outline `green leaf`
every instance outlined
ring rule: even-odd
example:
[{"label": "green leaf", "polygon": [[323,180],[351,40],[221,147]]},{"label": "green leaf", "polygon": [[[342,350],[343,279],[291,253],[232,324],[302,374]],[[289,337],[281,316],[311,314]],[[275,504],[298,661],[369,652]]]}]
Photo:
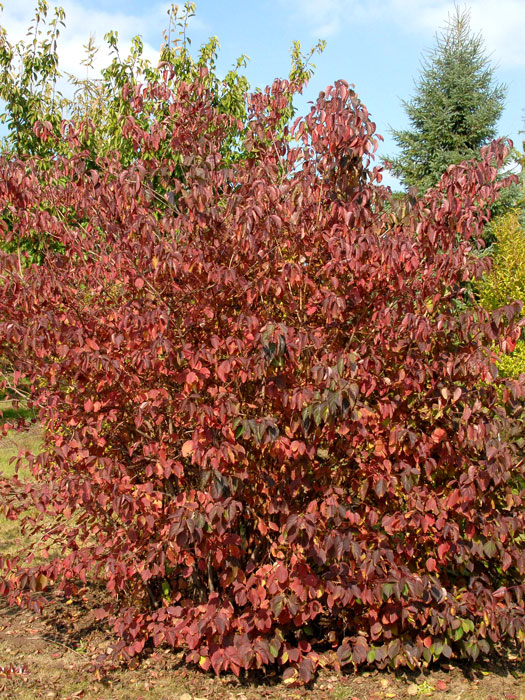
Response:
[{"label": "green leaf", "polygon": [[388,600],[391,596],[393,592],[394,586],[394,584],[388,582],[382,585],[382,593],[384,600]]},{"label": "green leaf", "polygon": [[474,623],[472,620],[468,619],[463,619],[462,618],[461,623],[462,628],[465,633],[472,632],[473,632],[475,628]]}]

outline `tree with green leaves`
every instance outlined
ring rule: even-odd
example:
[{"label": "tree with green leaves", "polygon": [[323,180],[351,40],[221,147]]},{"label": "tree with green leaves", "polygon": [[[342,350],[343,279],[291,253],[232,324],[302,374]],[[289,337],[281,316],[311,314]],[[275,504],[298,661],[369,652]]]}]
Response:
[{"label": "tree with green leaves", "polygon": [[400,155],[388,159],[392,166],[392,171],[407,186],[416,185],[421,192],[436,183],[449,165],[474,158],[479,159],[479,149],[496,137],[496,126],[503,109],[506,87],[495,82],[495,69],[486,54],[482,37],[471,32],[469,12],[456,7],[454,13],[450,16],[446,27],[436,38],[436,45],[422,64],[422,71],[415,85],[415,96],[409,101],[402,101],[410,123],[410,128],[399,130],[392,129],[392,133],[400,149]]},{"label": "tree with green leaves", "polygon": [[39,155],[44,155],[48,150],[42,140],[37,137],[33,131],[34,122],[40,120],[49,124],[52,129],[58,129],[61,115],[65,113],[67,102],[57,88],[57,82],[60,77],[57,50],[60,31],[64,24],[65,14],[62,8],[55,8],[53,18],[48,20],[49,8],[47,0],[38,0],[31,26],[28,29],[26,39],[14,44],[10,43],[5,29],[0,24],[0,98],[3,102],[3,110],[0,114],[0,123],[5,124],[7,128],[7,136],[2,139],[2,150]]},{"label": "tree with green leaves", "polygon": [[[168,11],[168,27],[164,33],[158,64],[154,65],[143,56],[143,43],[140,36],[133,37],[128,57],[121,55],[117,31],[107,32],[105,39],[113,58],[97,77],[94,71],[94,60],[98,49],[91,38],[85,46],[85,58],[80,62],[86,67],[87,75],[84,79],[74,75],[60,73],[58,43],[61,28],[65,25],[65,11],[57,6],[51,19],[48,0],[37,0],[34,18],[25,40],[10,44],[5,30],[0,25],[0,99],[4,104],[0,119],[7,127],[7,134],[2,141],[2,149],[17,154],[48,156],[51,145],[56,148],[56,139],[44,140],[35,131],[35,123],[42,123],[50,135],[59,135],[62,120],[69,119],[75,122],[91,120],[93,128],[85,146],[94,154],[92,159],[116,149],[121,153],[123,166],[127,165],[132,151],[125,127],[127,117],[132,113],[133,89],[143,84],[155,85],[165,81],[167,71],[171,74],[167,84],[170,89],[182,81],[192,82],[205,70],[205,82],[214,94],[214,107],[238,120],[239,124],[232,123],[231,146],[233,158],[238,150],[239,137],[247,118],[245,95],[250,87],[244,72],[249,57],[242,55],[224,77],[219,77],[216,68],[219,46],[217,36],[210,37],[193,56],[187,29],[196,9],[195,3],[187,0],[182,7],[173,5]],[[319,41],[308,53],[302,53],[300,42],[294,42],[291,51],[290,80],[302,86],[315,68],[311,61],[314,55],[323,51],[325,42]],[[142,127],[147,128],[153,119],[160,121],[169,113],[169,104],[155,96],[143,102],[139,117]],[[292,103],[285,116],[287,122],[294,115],[294,109]],[[69,82],[72,89],[60,91]]]},{"label": "tree with green leaves", "polygon": [[[250,116],[245,97],[250,87],[244,71],[248,58],[243,54],[223,77],[218,75],[216,67],[219,45],[218,37],[212,36],[194,53],[187,30],[196,9],[195,3],[188,0],[182,7],[172,6],[168,11],[168,27],[164,33],[157,66],[143,56],[143,43],[139,35],[133,38],[129,54],[125,56],[120,52],[118,34],[112,31],[104,36],[111,53],[110,63],[97,75],[94,69],[94,61],[98,50],[91,38],[86,45],[83,63],[88,74],[82,78],[59,71],[59,32],[65,24],[65,12],[56,6],[51,16],[48,0],[37,0],[35,15],[25,39],[12,45],[5,30],[0,25],[0,102],[0,123],[6,124],[7,132],[0,143],[1,150],[13,158],[39,157],[32,166],[46,171],[56,156],[68,156],[69,140],[62,137],[68,129],[83,125],[77,134],[88,157],[85,167],[100,171],[102,156],[117,152],[122,169],[131,167],[136,159],[133,134],[128,127],[131,114],[138,127],[148,132],[154,124],[158,126],[171,116],[172,106],[162,93],[172,91],[181,83],[192,83],[200,79],[213,96],[212,107],[228,118],[222,156],[226,164],[257,155],[244,141]],[[289,79],[301,90],[315,68],[311,58],[325,48],[321,41],[304,54],[298,41],[292,45]],[[170,139],[164,138],[160,129],[158,134],[151,133],[150,152],[141,154],[144,159],[168,157],[174,164],[173,176],[179,183],[184,181],[186,167],[179,153],[174,152]],[[20,241],[17,237],[0,240],[0,248],[19,251],[22,262],[42,262],[47,243],[40,234]],[[157,180],[151,182],[152,192],[158,204],[159,217],[164,209],[173,207],[173,191],[166,192]],[[295,113],[291,96],[282,113],[281,129],[285,129]],[[17,228],[10,212],[0,212],[0,218],[9,233]],[[145,83],[150,87],[147,94],[140,89]]]}]

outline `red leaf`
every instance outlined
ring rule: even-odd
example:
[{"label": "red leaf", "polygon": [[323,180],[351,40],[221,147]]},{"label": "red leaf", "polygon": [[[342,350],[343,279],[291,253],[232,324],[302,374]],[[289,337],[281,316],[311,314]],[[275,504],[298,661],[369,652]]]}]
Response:
[{"label": "red leaf", "polygon": [[302,680],[307,683],[312,679],[314,671],[314,665],[311,659],[308,657],[302,660],[299,665],[298,668],[299,675]]},{"label": "red leaf", "polygon": [[378,497],[381,498],[386,494],[387,488],[385,480],[381,478],[376,483],[374,487],[374,489]]},{"label": "red leaf", "polygon": [[192,454],[194,449],[192,440],[187,440],[183,445],[181,449],[181,453],[183,457],[188,457]]},{"label": "red leaf", "polygon": [[280,584],[285,584],[288,580],[288,572],[285,566],[279,565],[276,570],[276,572],[277,578]]},{"label": "red leaf", "polygon": [[135,641],[132,646],[133,646],[133,650],[138,654],[138,653],[142,652],[145,643],[144,639],[140,639],[142,640],[135,640]]},{"label": "red leaf", "polygon": [[222,362],[221,362],[217,369],[217,375],[221,381],[225,382],[228,374],[229,374],[230,370],[230,362],[226,360]]},{"label": "red leaf", "polygon": [[437,570],[437,564],[435,559],[431,557],[427,559],[426,563],[426,567],[429,572],[432,572]]},{"label": "red leaf", "polygon": [[189,372],[188,372],[186,376],[185,381],[188,386],[190,386],[198,382],[198,377],[195,372],[191,371]]},{"label": "red leaf", "polygon": [[341,666],[348,664],[352,659],[352,648],[347,642],[338,647],[337,652],[337,657]]},{"label": "red leaf", "polygon": [[447,542],[440,544],[437,549],[439,560],[443,560],[445,556],[450,549],[450,544]]},{"label": "red leaf", "polygon": [[446,431],[441,428],[437,428],[433,431],[432,436],[432,440],[437,443],[441,442],[445,439],[446,435]]}]

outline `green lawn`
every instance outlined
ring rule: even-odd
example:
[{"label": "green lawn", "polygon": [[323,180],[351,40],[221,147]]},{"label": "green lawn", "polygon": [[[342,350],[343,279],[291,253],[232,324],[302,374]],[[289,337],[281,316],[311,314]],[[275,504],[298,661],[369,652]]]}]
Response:
[{"label": "green lawn", "polygon": [[41,432],[40,428],[33,428],[27,431],[21,432],[10,431],[7,437],[0,439],[0,473],[11,476],[14,472],[14,464],[9,463],[12,457],[17,456],[20,449],[29,450],[36,454],[40,450],[41,442]]},{"label": "green lawn", "polygon": [[[12,458],[17,456],[21,449],[29,450],[35,454],[39,452],[41,445],[41,429],[33,427],[31,430],[19,433],[11,430],[8,435],[0,440],[0,473],[4,476],[13,476],[15,469],[15,461],[11,462]],[[19,550],[24,541],[21,537],[19,522],[15,521],[7,520],[0,514],[0,553],[5,554],[13,554]]]},{"label": "green lawn", "polygon": [[18,418],[31,419],[34,415],[34,411],[24,406],[13,407],[13,402],[9,399],[0,399],[0,409],[2,412],[2,417],[4,421],[12,421]]}]

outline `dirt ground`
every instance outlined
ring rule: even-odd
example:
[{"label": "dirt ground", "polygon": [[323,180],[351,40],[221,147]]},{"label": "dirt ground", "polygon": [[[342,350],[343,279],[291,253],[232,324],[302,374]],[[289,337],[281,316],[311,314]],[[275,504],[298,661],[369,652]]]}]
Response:
[{"label": "dirt ground", "polygon": [[297,698],[316,700],[380,700],[431,697],[440,700],[525,700],[525,664],[509,657],[506,662],[472,665],[446,665],[423,673],[363,672],[357,674],[339,675],[323,669],[308,688],[289,687],[281,680],[280,675],[252,676],[239,680],[230,674],[217,677],[184,665],[183,655],[166,650],[158,651],[144,658],[136,668],[123,668],[109,672],[101,678],[91,669],[93,660],[111,645],[112,639],[100,624],[91,619],[89,609],[94,605],[90,600],[90,592],[86,591],[83,601],[73,603],[62,598],[54,600],[40,616],[28,611],[0,606],[0,699],[5,700],[74,700],[78,698],[85,700],[290,700]]}]

